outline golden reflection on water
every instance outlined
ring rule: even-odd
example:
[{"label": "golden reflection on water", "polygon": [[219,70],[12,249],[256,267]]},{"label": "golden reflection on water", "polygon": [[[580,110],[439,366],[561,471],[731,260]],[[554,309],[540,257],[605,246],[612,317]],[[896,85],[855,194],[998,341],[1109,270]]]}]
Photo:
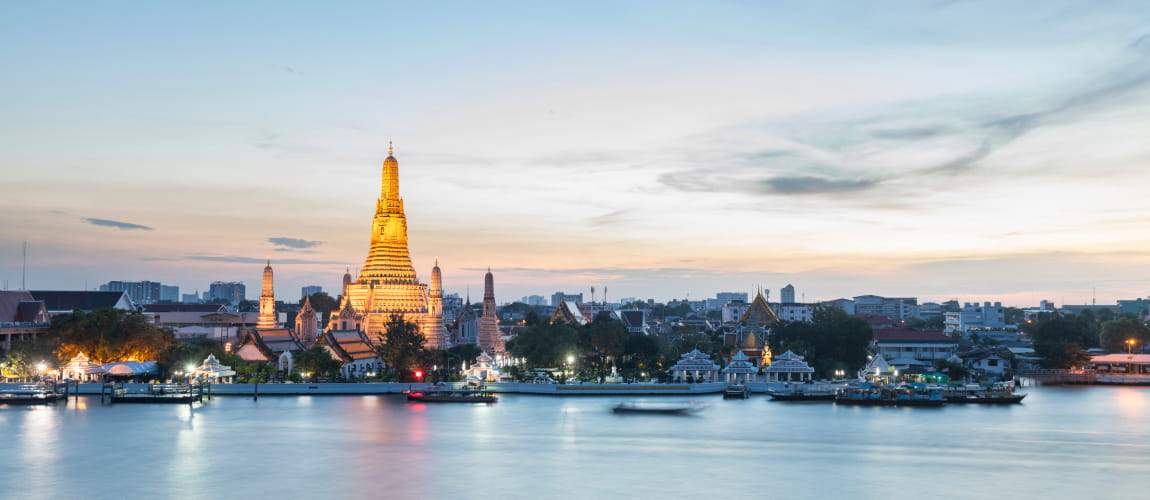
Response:
[{"label": "golden reflection on water", "polygon": [[1122,388],[1116,391],[1115,398],[1115,411],[1119,417],[1133,419],[1141,419],[1146,413],[1147,403],[1146,398],[1147,392],[1138,388]]}]

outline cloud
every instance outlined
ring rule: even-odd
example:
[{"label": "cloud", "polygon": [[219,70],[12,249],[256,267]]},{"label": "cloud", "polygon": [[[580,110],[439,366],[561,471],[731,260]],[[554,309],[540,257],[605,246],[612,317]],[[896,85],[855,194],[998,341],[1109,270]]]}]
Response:
[{"label": "cloud", "polygon": [[323,244],[323,241],[313,241],[295,238],[283,237],[270,237],[267,241],[277,246],[295,249],[302,249],[311,248]]},{"label": "cloud", "polygon": [[[228,263],[253,264],[266,264],[266,259],[246,257],[234,256],[194,255],[184,257],[185,260],[193,260]],[[283,259],[274,261],[278,264],[340,264],[339,262],[329,261],[318,261],[298,259]]]},{"label": "cloud", "polygon": [[762,186],[775,193],[797,195],[823,193],[838,193],[867,190],[877,185],[879,181],[866,179],[855,180],[843,179],[829,179],[821,177],[807,176],[782,176],[764,180],[760,182]]},{"label": "cloud", "polygon": [[155,228],[137,224],[111,220],[94,218],[85,218],[84,221],[94,225],[112,227],[122,230],[138,230],[153,231]]}]

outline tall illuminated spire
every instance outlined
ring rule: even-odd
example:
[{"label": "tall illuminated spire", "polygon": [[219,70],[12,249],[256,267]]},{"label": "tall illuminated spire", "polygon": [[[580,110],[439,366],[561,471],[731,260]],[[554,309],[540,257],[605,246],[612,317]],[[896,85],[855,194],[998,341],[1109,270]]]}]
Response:
[{"label": "tall illuminated spire", "polygon": [[[403,202],[399,190],[399,166],[394,154],[394,147],[389,142],[388,155],[382,165],[380,194],[373,219],[369,250],[364,265],[353,281],[349,271],[345,276],[345,300],[337,314],[340,328],[361,328],[372,341],[381,341],[391,314],[401,314],[407,320],[418,324],[429,348],[447,348],[449,340],[441,315],[437,318],[432,312],[436,307],[428,286],[419,282],[410,257],[407,235],[407,224]],[[442,297],[441,278],[435,269],[433,276],[433,288],[438,288],[438,310],[442,312]]]},{"label": "tall illuminated spire", "polygon": [[273,271],[270,265],[270,259],[268,259],[267,264],[263,271],[262,286],[259,305],[259,313],[256,328],[262,330],[274,329],[277,328],[277,321],[275,307],[274,285],[273,278]]},{"label": "tall illuminated spire", "polygon": [[479,320],[478,343],[483,350],[491,354],[502,353],[504,348],[498,323],[494,293],[493,275],[489,267],[488,271],[485,275],[484,284],[483,313]]}]

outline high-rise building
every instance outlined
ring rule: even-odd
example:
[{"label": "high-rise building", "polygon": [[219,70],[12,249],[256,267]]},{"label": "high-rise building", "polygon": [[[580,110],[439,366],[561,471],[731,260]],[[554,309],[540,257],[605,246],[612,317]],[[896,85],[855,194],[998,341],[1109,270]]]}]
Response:
[{"label": "high-rise building", "polygon": [[228,304],[235,306],[246,299],[246,286],[241,282],[227,282],[217,281],[210,284],[209,290],[206,294],[205,301],[210,301],[218,299],[226,300]]},{"label": "high-rise building", "polygon": [[179,287],[177,286],[161,285],[160,290],[160,300],[163,301],[176,302],[180,300]]},{"label": "high-rise building", "polygon": [[479,321],[479,347],[489,354],[500,354],[504,352],[504,348],[498,323],[492,273],[490,267],[485,276],[483,311]]},{"label": "high-rise building", "polygon": [[269,259],[266,266],[263,271],[262,284],[259,306],[259,314],[256,328],[262,330],[278,329],[275,305],[273,271]]},{"label": "high-rise building", "polygon": [[162,285],[158,282],[145,281],[137,282],[111,281],[99,287],[99,291],[124,292],[136,304],[152,304],[162,300]]},{"label": "high-rise building", "polygon": [[323,292],[322,286],[316,285],[310,285],[301,287],[301,300],[312,295]]},{"label": "high-rise building", "polygon": [[390,146],[389,155],[383,163],[381,175],[381,190],[373,219],[369,250],[363,267],[353,281],[349,274],[345,275],[344,296],[338,310],[332,312],[328,329],[360,329],[373,341],[381,341],[391,316],[395,314],[403,315],[405,319],[418,325],[428,348],[442,349],[448,346],[449,337],[442,321],[431,316],[428,311],[429,293],[428,286],[419,281],[410,258],[407,235],[407,225],[403,201],[399,193],[399,166]]},{"label": "high-rise building", "polygon": [[197,304],[202,302],[202,300],[197,290],[197,292],[189,294],[182,294],[180,302],[187,304]]},{"label": "high-rise building", "polygon": [[563,292],[556,292],[551,297],[551,306],[558,306],[561,301],[581,305],[583,302],[583,293],[573,294],[567,294]]},{"label": "high-rise building", "polygon": [[705,299],[705,310],[710,311],[717,311],[722,310],[725,305],[731,302],[740,302],[747,303],[750,296],[746,293],[730,292],[719,292],[714,299]]},{"label": "high-rise building", "polygon": [[522,298],[521,301],[526,304],[531,305],[542,305],[546,304],[546,297],[539,295],[530,295]]},{"label": "high-rise building", "polygon": [[780,299],[781,303],[788,304],[795,303],[795,289],[793,285],[789,284],[780,290]]}]

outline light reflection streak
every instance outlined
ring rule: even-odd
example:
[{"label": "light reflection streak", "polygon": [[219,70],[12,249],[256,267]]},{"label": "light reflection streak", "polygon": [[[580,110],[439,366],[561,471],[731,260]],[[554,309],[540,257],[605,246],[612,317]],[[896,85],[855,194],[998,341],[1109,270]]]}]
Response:
[{"label": "light reflection streak", "polygon": [[1150,444],[1127,443],[1107,442],[1073,441],[1045,440],[1007,440],[1005,441],[1010,442],[1036,444],[1060,444],[1078,445],[1097,446],[1120,447],[1150,448]]}]

